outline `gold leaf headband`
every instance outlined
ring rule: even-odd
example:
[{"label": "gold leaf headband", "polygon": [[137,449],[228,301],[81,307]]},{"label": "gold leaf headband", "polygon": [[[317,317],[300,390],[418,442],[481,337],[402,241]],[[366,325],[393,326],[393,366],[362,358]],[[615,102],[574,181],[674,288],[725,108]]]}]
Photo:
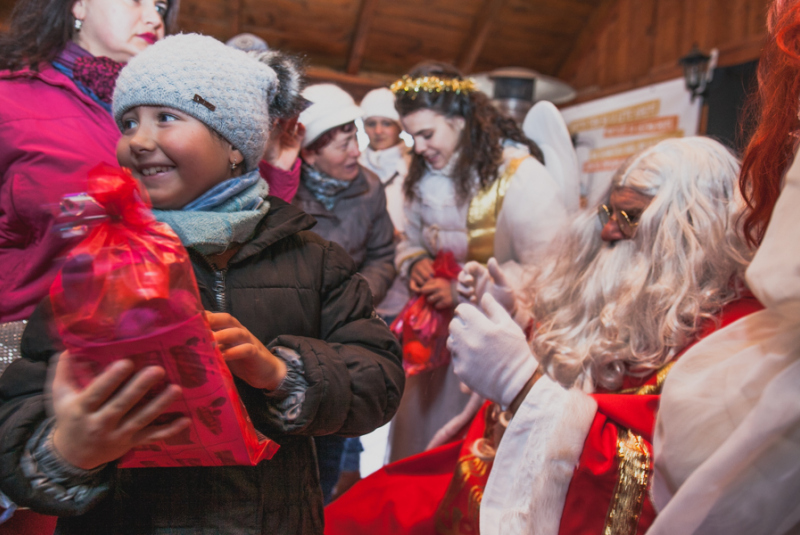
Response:
[{"label": "gold leaf headband", "polygon": [[420,91],[440,93],[444,91],[451,91],[457,94],[462,92],[467,94],[478,90],[474,80],[470,78],[465,80],[452,78],[443,79],[437,76],[426,76],[413,79],[406,75],[399,80],[393,83],[390,87],[391,91],[396,95],[402,92],[408,93],[412,93],[412,100]]}]

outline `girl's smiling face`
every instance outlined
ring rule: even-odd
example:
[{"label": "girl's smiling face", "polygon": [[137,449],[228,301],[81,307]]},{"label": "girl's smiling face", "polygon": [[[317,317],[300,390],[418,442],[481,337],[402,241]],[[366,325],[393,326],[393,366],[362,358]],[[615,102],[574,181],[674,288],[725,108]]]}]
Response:
[{"label": "girl's smiling face", "polygon": [[400,118],[405,131],[411,134],[414,140],[414,151],[423,157],[432,168],[438,170],[443,169],[448,163],[457,150],[460,142],[461,135],[465,125],[464,117],[457,116],[449,118],[431,109],[420,109]]},{"label": "girl's smiling face", "polygon": [[[147,190],[154,208],[168,210],[177,210],[194,200],[214,186],[240,173],[243,168],[243,155],[222,137],[213,133],[206,125],[186,113],[171,108],[154,106],[138,106],[125,112],[122,117],[122,135],[117,146],[117,157],[120,165],[128,168]],[[231,169],[232,163],[237,163],[236,172]]]}]

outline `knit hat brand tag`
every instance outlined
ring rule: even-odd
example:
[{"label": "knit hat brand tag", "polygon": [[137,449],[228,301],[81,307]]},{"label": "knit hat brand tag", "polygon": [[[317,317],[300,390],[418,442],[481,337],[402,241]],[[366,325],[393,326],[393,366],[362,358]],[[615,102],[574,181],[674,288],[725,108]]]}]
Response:
[{"label": "knit hat brand tag", "polygon": [[215,111],[216,107],[212,104],[196,93],[193,98],[193,101],[198,103],[204,106],[211,111]]}]

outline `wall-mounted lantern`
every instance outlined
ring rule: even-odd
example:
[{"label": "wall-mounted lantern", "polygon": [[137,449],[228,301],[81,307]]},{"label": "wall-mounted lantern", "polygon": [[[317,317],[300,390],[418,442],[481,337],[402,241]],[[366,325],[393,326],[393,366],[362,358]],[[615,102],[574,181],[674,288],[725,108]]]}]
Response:
[{"label": "wall-mounted lantern", "polygon": [[679,59],[679,64],[683,67],[686,86],[692,95],[691,100],[693,101],[697,96],[705,97],[708,84],[713,79],[713,71],[717,64],[718,52],[716,48],[712,50],[710,55],[706,55],[695,44],[690,52],[685,56]]}]

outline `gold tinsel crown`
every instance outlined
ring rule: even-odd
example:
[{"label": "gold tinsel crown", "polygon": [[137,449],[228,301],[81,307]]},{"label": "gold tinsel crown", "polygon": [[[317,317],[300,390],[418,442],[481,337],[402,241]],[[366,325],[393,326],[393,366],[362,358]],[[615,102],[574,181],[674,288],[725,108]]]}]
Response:
[{"label": "gold tinsel crown", "polygon": [[407,74],[399,80],[395,82],[390,86],[390,90],[396,95],[402,92],[412,93],[412,99],[421,91],[440,93],[444,91],[451,91],[457,94],[462,93],[470,93],[476,91],[477,87],[473,79],[464,79],[448,78],[444,79],[437,76],[426,76],[412,79]]}]

